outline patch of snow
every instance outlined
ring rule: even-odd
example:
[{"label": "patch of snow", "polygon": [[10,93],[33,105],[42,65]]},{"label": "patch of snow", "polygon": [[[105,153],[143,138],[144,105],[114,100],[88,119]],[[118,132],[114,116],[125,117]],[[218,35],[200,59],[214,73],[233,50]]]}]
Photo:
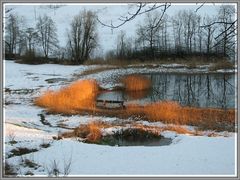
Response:
[{"label": "patch of snow", "polygon": [[234,73],[235,72],[236,74],[237,70],[238,69],[218,69],[220,70],[216,70],[216,72],[223,73]]},{"label": "patch of snow", "polygon": [[[9,154],[11,150],[18,147],[37,148],[39,151],[28,154],[5,159],[18,168],[18,174],[23,174],[29,170],[37,176],[43,175],[48,176],[48,169],[55,159],[62,174],[65,160],[72,159],[70,175],[172,175],[235,175],[235,146],[236,133],[221,132],[219,137],[177,135],[173,132],[168,131],[161,133],[166,137],[174,138],[172,144],[167,146],[142,147],[115,147],[102,145],[86,144],[70,139],[65,139],[58,141],[53,141],[51,136],[56,136],[59,131],[67,131],[62,127],[58,127],[60,122],[72,129],[77,126],[94,120],[111,121],[118,120],[115,118],[73,115],[74,116],[50,115],[46,114],[43,108],[34,106],[32,102],[33,98],[37,96],[43,91],[49,88],[57,89],[63,86],[67,82],[56,82],[49,84],[44,80],[55,77],[66,78],[70,83],[73,79],[73,74],[80,74],[91,67],[84,66],[42,65],[31,65],[17,64],[11,61],[4,61],[5,67],[5,76],[4,87],[14,90],[21,89],[34,89],[33,93],[22,94],[6,92],[4,98],[14,103],[4,106],[4,145],[5,157]],[[114,87],[118,82],[118,77],[126,74],[147,72],[151,73],[185,71],[185,69],[179,69],[158,67],[150,69],[143,67],[138,68],[116,69],[85,76],[80,76],[80,79],[87,78],[96,78],[103,87]],[[31,169],[20,165],[22,158],[34,159],[32,160],[41,166],[36,169]],[[159,122],[155,122],[137,121],[145,125],[162,127],[166,125]],[[17,144],[9,144],[12,131],[16,135]],[[49,148],[39,148],[43,141],[52,142]],[[117,131],[121,128],[115,127],[103,130],[109,134]],[[51,126],[41,123],[39,114],[43,114],[46,120]],[[187,126],[190,130],[195,128]],[[191,72],[191,70],[186,69],[186,72]],[[14,104],[16,102],[21,104]]]},{"label": "patch of snow", "polygon": [[16,89],[27,89],[31,88],[32,89],[42,87],[50,88],[52,84],[47,83],[46,79],[55,78],[70,78],[73,73],[80,73],[88,69],[90,67],[88,66],[71,66],[52,64],[31,65],[23,64],[19,64],[12,61],[6,60],[4,60],[4,73],[5,77],[4,86],[5,88]]},{"label": "patch of snow", "polygon": [[60,171],[62,171],[64,164],[64,158],[67,159],[72,156],[71,175],[200,175],[235,175],[234,160],[234,137],[227,138],[221,137],[210,138],[208,137],[197,137],[182,135],[181,139],[178,143],[167,146],[151,147],[115,147],[90,144],[86,144],[71,140],[57,141],[49,148],[34,153],[34,158],[37,163],[41,165],[50,166],[51,162],[57,160]]}]

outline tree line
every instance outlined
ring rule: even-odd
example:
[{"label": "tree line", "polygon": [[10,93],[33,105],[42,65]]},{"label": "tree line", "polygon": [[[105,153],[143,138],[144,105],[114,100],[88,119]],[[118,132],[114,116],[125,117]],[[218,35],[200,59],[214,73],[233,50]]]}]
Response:
[{"label": "tree line", "polygon": [[118,36],[115,50],[111,50],[107,55],[108,58],[131,59],[141,58],[145,60],[150,59],[175,56],[180,57],[198,55],[207,57],[212,56],[235,58],[236,36],[236,28],[234,24],[235,10],[233,6],[224,5],[220,7],[216,16],[212,16],[206,15],[202,16],[196,13],[192,10],[181,10],[172,16],[165,14],[159,23],[160,12],[156,11],[146,14],[144,21],[138,25],[135,38],[127,37],[126,31],[121,31]]},{"label": "tree line", "polygon": [[[125,31],[121,31],[118,35],[116,41],[116,47],[112,50],[106,53],[106,59],[130,60],[135,59],[146,60],[159,59],[172,56],[181,57],[194,55],[233,57],[235,53],[236,39],[236,28],[234,22],[235,10],[233,6],[227,5],[222,5],[218,10],[216,16],[212,16],[206,15],[202,16],[191,10],[180,10],[175,15],[171,16],[164,14],[157,10],[147,12],[142,23],[137,26],[134,37],[128,37]],[[45,15],[39,16],[35,27],[26,27],[23,17],[8,12],[4,28],[5,56],[6,59],[13,59],[20,58],[27,63],[43,63],[52,60],[60,63],[64,61],[74,64],[82,64],[88,60],[92,59],[92,54],[99,45],[98,40],[99,33],[97,28],[98,22],[96,13],[89,10],[84,10],[74,16],[67,31],[67,41],[65,47],[61,47],[59,43],[56,24],[50,16]]]},{"label": "tree line", "polygon": [[96,14],[93,12],[84,10],[77,15],[73,17],[73,18],[70,24],[70,29],[67,33],[67,42],[64,48],[59,46],[59,40],[58,40],[56,23],[52,19],[50,16],[45,15],[39,16],[37,20],[36,27],[26,27],[24,22],[24,18],[11,13],[7,18],[5,29],[5,34],[4,38],[5,46],[5,55],[7,59],[15,59],[21,57],[25,63],[42,63],[47,62],[52,59],[57,60],[68,60],[74,64],[81,64],[85,61],[89,59],[92,52],[98,45],[98,38],[97,27]]}]

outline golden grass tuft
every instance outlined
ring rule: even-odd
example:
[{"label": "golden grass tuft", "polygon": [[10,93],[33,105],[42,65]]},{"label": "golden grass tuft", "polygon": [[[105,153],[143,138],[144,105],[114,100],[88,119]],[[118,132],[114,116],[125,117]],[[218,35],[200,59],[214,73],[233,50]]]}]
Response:
[{"label": "golden grass tuft", "polygon": [[136,91],[147,90],[151,88],[151,81],[146,77],[142,75],[127,75],[129,76],[125,76],[122,80],[122,84],[123,82],[126,91]]},{"label": "golden grass tuft", "polygon": [[144,112],[147,118],[153,121],[161,121],[167,123],[177,123],[177,125],[180,119],[179,113],[180,114],[181,107],[179,104],[179,103],[172,101],[163,101],[161,102],[151,103],[144,106]]},{"label": "golden grass tuft", "polygon": [[66,87],[64,87],[56,91],[47,91],[41,96],[35,99],[35,104],[42,107],[48,108],[48,110],[52,112],[65,113],[70,113],[75,110],[82,109],[93,109],[95,106],[95,101],[98,91],[98,85],[96,81],[94,80],[82,80],[75,82]]},{"label": "golden grass tuft", "polygon": [[92,143],[96,143],[99,142],[100,139],[101,141],[102,135],[101,129],[104,128],[110,127],[110,125],[104,122],[100,121],[92,121],[87,124],[80,125],[79,127],[75,128],[73,132],[66,132],[61,135],[66,138],[73,137],[80,137],[86,139],[86,142]]}]

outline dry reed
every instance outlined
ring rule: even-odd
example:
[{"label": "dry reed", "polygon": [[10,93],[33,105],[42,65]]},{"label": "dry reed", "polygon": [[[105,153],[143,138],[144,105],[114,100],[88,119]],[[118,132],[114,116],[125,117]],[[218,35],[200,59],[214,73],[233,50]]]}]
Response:
[{"label": "dry reed", "polygon": [[35,99],[35,104],[39,106],[48,108],[50,112],[66,113],[70,113],[74,111],[74,110],[83,109],[93,109],[95,106],[95,101],[98,91],[98,86],[96,81],[94,80],[82,80],[75,82],[66,87],[64,87],[57,91],[46,91],[43,95]]},{"label": "dry reed", "polygon": [[135,91],[146,90],[151,88],[151,81],[146,77],[142,75],[127,75],[129,76],[125,76],[122,80],[122,84],[123,82],[126,91]]},{"label": "dry reed", "polygon": [[[143,108],[139,108],[139,111],[144,111],[145,116],[148,120],[153,121],[160,121],[165,123],[185,125],[192,125],[197,126],[201,129],[212,129],[221,131],[222,130],[227,130],[234,131],[235,121],[235,110],[233,109],[229,109],[223,110],[225,109],[207,108],[185,107],[179,106],[181,105],[176,102],[170,101],[163,101],[145,105]],[[135,107],[135,111],[137,111],[136,109]]]},{"label": "dry reed", "polygon": [[106,122],[98,121],[92,121],[87,124],[80,125],[79,127],[75,128],[73,132],[66,132],[61,135],[66,138],[73,137],[77,137],[84,138],[86,142],[92,143],[96,143],[102,138],[102,134],[101,129],[104,128],[110,127],[110,124],[104,123]]}]

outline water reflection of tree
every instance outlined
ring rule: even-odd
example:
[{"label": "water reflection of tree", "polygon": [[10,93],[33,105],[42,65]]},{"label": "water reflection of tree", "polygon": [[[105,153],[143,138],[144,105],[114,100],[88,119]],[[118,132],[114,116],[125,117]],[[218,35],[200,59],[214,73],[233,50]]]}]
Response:
[{"label": "water reflection of tree", "polygon": [[172,100],[180,102],[183,105],[193,106],[210,107],[217,107],[226,108],[233,105],[235,96],[234,75],[230,74],[184,74],[186,75],[178,74],[162,74],[160,75],[152,75],[151,77],[153,84],[153,88],[152,93],[150,97],[151,101],[164,100]]}]

